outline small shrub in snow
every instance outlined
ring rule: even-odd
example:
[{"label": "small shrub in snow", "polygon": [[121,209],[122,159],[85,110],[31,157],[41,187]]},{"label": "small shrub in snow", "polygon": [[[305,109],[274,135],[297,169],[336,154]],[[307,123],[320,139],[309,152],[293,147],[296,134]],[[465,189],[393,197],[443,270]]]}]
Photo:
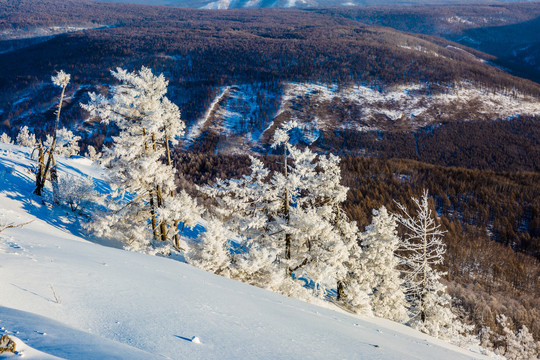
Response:
[{"label": "small shrub in snow", "polygon": [[29,132],[27,126],[24,126],[19,132],[16,139],[16,144],[22,146],[33,148],[36,146],[36,140],[35,135]]},{"label": "small shrub in snow", "polygon": [[7,335],[3,335],[0,339],[0,354],[11,352],[9,353],[15,353],[16,349],[16,343]]},{"label": "small shrub in snow", "polygon": [[86,209],[96,196],[97,194],[94,189],[94,183],[90,177],[82,177],[70,175],[69,174],[60,177],[58,187],[57,202],[70,208],[73,212],[77,211],[81,212]]},{"label": "small shrub in snow", "polygon": [[3,133],[0,137],[0,143],[12,144],[12,141],[10,137],[5,133]]},{"label": "small shrub in snow", "polygon": [[92,146],[90,144],[87,148],[87,156],[90,160],[94,161],[98,160],[101,156],[101,153],[100,153]]}]

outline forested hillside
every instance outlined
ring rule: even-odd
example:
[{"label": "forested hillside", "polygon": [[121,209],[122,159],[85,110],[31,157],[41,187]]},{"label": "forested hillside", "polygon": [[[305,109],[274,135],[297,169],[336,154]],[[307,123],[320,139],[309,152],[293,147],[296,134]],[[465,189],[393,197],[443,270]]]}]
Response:
[{"label": "forested hillside", "polygon": [[391,7],[369,7],[331,10],[332,13],[342,15],[348,18],[355,19],[362,23],[385,26],[404,31],[441,37],[484,52],[493,56],[489,60],[519,76],[525,77],[540,82],[540,45],[537,34],[540,30],[540,8],[537,2],[516,2],[518,3],[500,4],[450,5],[446,4],[409,7],[405,6]]},{"label": "forested hillside", "polygon": [[[406,211],[432,213],[439,249],[431,270],[440,295],[447,285],[454,302],[441,307],[454,309],[459,318],[441,316],[449,334],[452,322],[475,325],[475,335],[487,330],[491,349],[499,349],[509,342],[501,336],[525,326],[540,340],[540,101],[540,87],[535,63],[538,3],[477,6],[331,8],[327,9],[201,10],[80,0],[0,0],[0,141],[34,148],[36,196],[52,192],[51,205],[79,211],[77,200],[60,199],[54,156],[82,154],[102,163],[114,192],[97,201],[87,229],[96,236],[113,238],[131,249],[169,256],[181,253],[185,260],[212,272],[298,298],[329,299],[349,311],[363,312],[379,285],[365,282],[367,255],[358,255],[373,238],[386,237],[393,246],[406,237]],[[411,325],[426,326],[423,298],[409,283],[406,292]],[[502,44],[516,53],[498,52],[490,36],[501,36]],[[195,245],[184,248],[184,237],[196,237]],[[64,189],[82,192],[66,180]],[[402,277],[411,263],[401,262]],[[375,226],[393,221],[383,232]],[[389,319],[404,318],[397,309]],[[526,32],[523,38],[502,35]],[[498,314],[506,314],[512,322],[508,324]],[[401,248],[402,259],[411,254]],[[436,335],[432,328],[421,330]],[[523,63],[521,54],[531,57]]]}]

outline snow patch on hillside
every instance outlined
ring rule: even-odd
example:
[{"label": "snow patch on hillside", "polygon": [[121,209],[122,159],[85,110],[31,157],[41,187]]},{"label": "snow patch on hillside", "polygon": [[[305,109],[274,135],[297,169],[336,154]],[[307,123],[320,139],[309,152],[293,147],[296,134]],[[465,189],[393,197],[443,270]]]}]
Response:
[{"label": "snow patch on hillside", "polygon": [[446,18],[446,21],[449,23],[458,23],[470,25],[474,25],[474,23],[473,22],[469,20],[456,15],[457,16],[454,16]]},{"label": "snow patch on hillside", "polygon": [[207,130],[212,130],[221,137],[226,137],[230,143],[240,142],[242,148],[250,147],[258,142],[262,133],[262,110],[261,105],[263,101],[267,101],[277,98],[275,94],[262,87],[257,84],[243,84],[224,87],[214,99],[204,115],[190,128],[185,137],[189,146]]},{"label": "snow patch on hillside", "polygon": [[70,33],[87,30],[102,28],[109,28],[112,26],[96,25],[65,25],[61,26],[37,27],[25,29],[6,29],[0,30],[0,40],[5,40],[26,39],[38,37],[45,37]]},{"label": "snow patch on hillside", "polygon": [[229,8],[231,4],[232,0],[218,0],[220,1],[211,2],[200,8],[203,9],[211,9],[216,10],[229,9]]},{"label": "snow patch on hillside", "polygon": [[[461,83],[454,87],[447,87],[444,92],[430,90],[426,85],[420,84],[402,85],[383,90],[368,86],[357,86],[342,88],[327,85],[307,83],[289,83],[286,87],[278,114],[288,111],[301,122],[310,121],[311,114],[315,111],[318,120],[316,125],[322,130],[355,128],[360,131],[369,130],[392,130],[392,124],[399,120],[403,121],[412,129],[437,123],[453,117],[457,113],[462,116],[462,120],[484,120],[513,117],[520,114],[540,115],[540,103],[537,98],[524,95],[514,91],[499,91],[477,87],[470,83]],[[336,121],[336,113],[332,111],[322,112],[322,108],[357,108],[358,115]],[[313,106],[294,106],[299,102]]]},{"label": "snow patch on hillside", "polygon": [[436,57],[441,57],[446,58],[446,57],[439,54],[434,51],[430,50],[428,50],[425,48],[419,45],[417,45],[413,47],[406,45],[399,45],[399,47],[410,50],[413,50],[421,52],[432,55]]},{"label": "snow patch on hillside", "polygon": [[204,129],[210,125],[209,123],[212,115],[217,111],[217,104],[225,98],[230,88],[229,86],[228,86],[221,89],[220,93],[216,96],[202,117],[190,128],[186,135],[186,141],[192,141],[200,136]]}]

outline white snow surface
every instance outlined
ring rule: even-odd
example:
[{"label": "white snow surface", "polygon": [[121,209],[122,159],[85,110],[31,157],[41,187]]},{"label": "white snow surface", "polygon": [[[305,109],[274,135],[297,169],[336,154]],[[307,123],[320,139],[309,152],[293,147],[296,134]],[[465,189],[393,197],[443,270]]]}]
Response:
[{"label": "white snow surface", "polygon": [[[396,323],[382,319],[357,317],[332,306],[322,307],[292,299],[202,271],[184,263],[167,258],[136,253],[98,244],[85,238],[69,210],[48,207],[31,195],[34,180],[28,170],[31,165],[30,149],[0,143],[0,220],[9,223],[33,222],[21,228],[8,229],[0,234],[0,335],[7,334],[17,342],[18,353],[14,355],[0,355],[1,358],[52,359],[337,359],[460,359],[484,358],[477,353],[458,348]],[[66,159],[59,157],[60,170],[99,179],[100,171],[84,158]]]}]

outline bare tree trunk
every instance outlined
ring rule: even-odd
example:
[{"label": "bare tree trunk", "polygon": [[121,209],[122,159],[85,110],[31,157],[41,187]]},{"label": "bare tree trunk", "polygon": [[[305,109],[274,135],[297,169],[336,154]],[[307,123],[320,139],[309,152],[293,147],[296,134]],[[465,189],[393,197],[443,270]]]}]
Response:
[{"label": "bare tree trunk", "polygon": [[154,240],[157,241],[158,236],[157,232],[156,217],[155,207],[153,191],[151,190],[149,191],[150,201],[151,223],[152,224],[153,236]]},{"label": "bare tree trunk", "polygon": [[56,204],[60,203],[59,202],[59,190],[58,179],[57,168],[53,152],[49,155],[52,159],[52,165],[50,171],[50,180],[52,185],[53,195],[53,202]]},{"label": "bare tree trunk", "polygon": [[[157,241],[158,236],[157,232],[156,215],[154,197],[153,191],[151,188],[149,191],[149,198],[151,217],[151,221],[154,241]],[[145,146],[145,151],[148,151],[148,145],[145,139],[144,148]],[[146,135],[146,129],[143,128],[143,137],[147,136]]]},{"label": "bare tree trunk", "polygon": [[424,298],[427,286],[427,274],[428,270],[427,255],[427,236],[425,233],[423,236],[423,273],[422,288],[422,292],[420,298],[421,321],[424,322],[426,321],[425,303],[425,299]]},{"label": "bare tree trunk", "polygon": [[34,191],[35,195],[41,196],[51,164],[53,157],[57,136],[57,131],[62,105],[66,87],[68,85],[64,85],[62,88],[61,96],[59,101],[55,125],[53,133],[53,141],[50,148],[48,152],[49,154],[46,165],[41,176],[39,181],[36,181],[36,188]]},{"label": "bare tree trunk", "polygon": [[[161,241],[166,242],[167,240],[167,225],[165,219],[160,219],[160,235]],[[160,208],[163,206],[163,196],[162,192],[161,185],[157,184],[156,187],[157,203],[157,207]],[[151,136],[153,147],[153,151],[157,153],[157,147],[156,142],[155,133],[152,133]]]},{"label": "bare tree trunk", "polygon": [[[286,219],[288,225],[290,222],[290,214],[289,191],[287,182],[285,188],[284,207],[284,211]],[[290,233],[285,233],[285,256],[286,260],[291,260],[291,242],[292,242]],[[284,175],[287,180],[288,175],[287,162],[287,147],[284,143],[284,156],[283,154],[284,162]],[[292,272],[288,263],[287,267],[286,274],[291,276]]]},{"label": "bare tree trunk", "polygon": [[338,280],[337,285],[337,301],[344,299],[345,292],[345,288],[344,283],[340,280]]},{"label": "bare tree trunk", "polygon": [[36,170],[36,187],[34,193],[39,196],[41,196],[41,190],[43,189],[43,185],[40,183],[44,180],[43,175],[45,164],[43,147],[41,141],[39,141],[38,146],[38,167]]},{"label": "bare tree trunk", "polygon": [[[178,218],[173,220],[174,232],[174,246],[178,249],[180,249],[180,237],[178,233],[178,226],[179,222]],[[170,153],[169,140],[168,136],[166,134],[165,139],[165,146],[167,161],[168,166],[172,166],[172,162]],[[174,198],[175,194],[175,192],[174,187],[171,191],[171,197]]]}]

